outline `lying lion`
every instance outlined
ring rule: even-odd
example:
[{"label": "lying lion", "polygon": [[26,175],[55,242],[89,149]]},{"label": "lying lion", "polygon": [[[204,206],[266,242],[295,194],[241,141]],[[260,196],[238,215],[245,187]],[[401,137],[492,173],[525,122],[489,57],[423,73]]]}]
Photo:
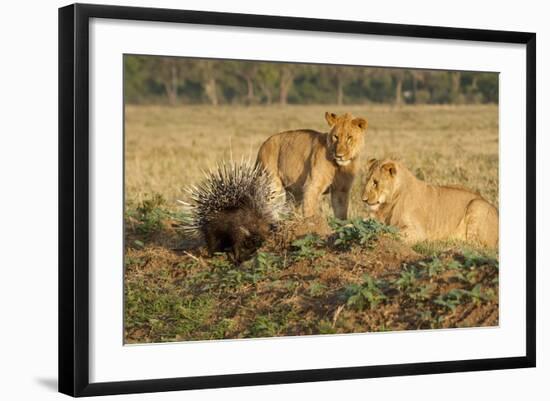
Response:
[{"label": "lying lion", "polygon": [[257,163],[263,166],[272,176],[278,189],[284,189],[292,194],[295,200],[302,203],[304,218],[312,217],[318,214],[322,194],[330,192],[333,210],[336,217],[342,219],[347,219],[350,192],[353,180],[359,168],[358,158],[362,147],[367,126],[367,121],[362,118],[355,118],[348,113],[339,116],[326,112],[325,118],[331,129],[329,133],[322,133],[312,130],[299,130],[282,132],[269,137],[260,147],[257,158]]},{"label": "lying lion", "polygon": [[435,240],[456,239],[479,243],[494,248],[498,247],[499,227],[498,210],[478,194],[468,190],[456,187],[431,185],[418,179],[401,163],[391,160],[380,160],[370,159],[368,165],[367,181],[362,197],[368,208],[370,216],[384,223],[398,227],[407,242],[416,242],[426,240]]}]

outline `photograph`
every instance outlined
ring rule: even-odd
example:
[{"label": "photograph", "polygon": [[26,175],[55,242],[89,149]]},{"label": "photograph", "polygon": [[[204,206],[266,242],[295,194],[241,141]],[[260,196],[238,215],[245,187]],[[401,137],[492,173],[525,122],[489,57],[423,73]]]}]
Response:
[{"label": "photograph", "polygon": [[124,54],[124,344],[134,344],[295,336],[492,327],[499,326],[499,72],[469,71],[215,59]]},{"label": "photograph", "polygon": [[491,26],[486,18],[470,25],[472,12],[440,14],[437,21],[396,18],[394,14],[374,16],[367,10],[338,15],[333,7],[320,14],[253,13],[246,9],[214,10],[75,4],[58,8],[58,113],[51,118],[58,123],[58,248],[57,292],[58,392],[75,397],[143,393],[269,387],[316,388],[341,383],[339,393],[362,393],[352,385],[369,378],[367,393],[384,395],[389,387],[426,389],[426,378],[446,392],[448,381],[467,376],[485,388],[488,380],[537,367],[537,325],[538,243],[541,222],[537,210],[537,173],[541,160],[537,137],[537,32],[501,21]]}]

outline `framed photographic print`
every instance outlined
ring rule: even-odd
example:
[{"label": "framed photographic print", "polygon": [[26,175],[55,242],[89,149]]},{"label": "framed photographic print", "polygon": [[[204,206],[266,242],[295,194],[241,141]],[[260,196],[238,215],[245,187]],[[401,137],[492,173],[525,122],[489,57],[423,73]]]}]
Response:
[{"label": "framed photographic print", "polygon": [[77,4],[59,9],[59,391],[74,396],[84,396],[530,367],[535,366],[535,33],[531,33],[176,10]]}]

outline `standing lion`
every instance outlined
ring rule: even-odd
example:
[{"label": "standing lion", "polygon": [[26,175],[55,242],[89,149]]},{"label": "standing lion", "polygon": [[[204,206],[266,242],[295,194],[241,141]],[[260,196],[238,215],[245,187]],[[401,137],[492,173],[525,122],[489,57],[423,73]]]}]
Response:
[{"label": "standing lion", "polygon": [[270,137],[263,143],[258,152],[257,163],[263,166],[272,176],[278,189],[284,189],[293,195],[295,200],[302,203],[303,214],[305,218],[316,216],[319,211],[321,195],[330,192],[333,211],[335,216],[340,219],[347,219],[351,186],[359,167],[359,156],[361,152],[367,127],[367,121],[363,118],[355,118],[349,113],[338,116],[336,114],[327,112],[325,118],[330,128],[330,132],[322,133],[312,130],[300,130],[288,131],[276,134]]}]

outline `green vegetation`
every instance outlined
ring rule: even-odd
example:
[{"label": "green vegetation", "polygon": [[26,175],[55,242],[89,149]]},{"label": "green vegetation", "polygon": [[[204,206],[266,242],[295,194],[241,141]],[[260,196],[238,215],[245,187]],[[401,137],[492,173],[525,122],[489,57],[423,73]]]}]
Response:
[{"label": "green vegetation", "polygon": [[330,224],[335,233],[336,237],[333,244],[342,250],[349,250],[353,244],[360,244],[369,247],[374,246],[374,241],[382,234],[388,234],[396,236],[398,231],[393,227],[387,226],[372,219],[367,220],[360,218],[356,218],[350,221],[345,221],[334,218],[330,222]]},{"label": "green vegetation", "polygon": [[[315,235],[307,235],[282,246],[276,236],[245,262],[237,265],[224,253],[208,256],[203,246],[197,245],[185,249],[168,247],[182,240],[180,233],[170,227],[174,224],[173,215],[155,195],[127,211],[127,245],[125,261],[125,341],[130,343],[282,336],[293,335],[405,330],[429,328],[481,326],[498,324],[498,261],[483,250],[453,246],[427,257],[409,250],[400,240],[394,228],[369,220],[330,221],[334,232],[325,239]],[[156,231],[143,229],[154,226]],[[160,216],[157,222],[151,215]]]},{"label": "green vegetation", "polygon": [[387,298],[381,289],[386,283],[383,281],[373,279],[370,275],[366,274],[363,277],[363,282],[359,284],[350,284],[345,289],[345,296],[347,306],[352,306],[362,311],[367,306],[372,309],[376,307],[381,302]]},{"label": "green vegetation", "polygon": [[427,104],[470,104],[498,102],[498,74],[469,72],[345,66],[237,61],[151,56],[126,55],[124,59],[125,75],[125,100],[132,103],[146,103],[193,104],[206,103],[214,105],[223,104],[339,104],[390,103]]},{"label": "green vegetation", "polygon": [[[126,226],[132,228],[130,229],[146,239],[162,231],[166,224],[170,224],[175,221],[181,222],[186,220],[187,216],[180,211],[171,208],[167,208],[166,202],[161,194],[156,193],[151,196],[147,196],[140,202],[127,208],[125,212],[125,218]],[[144,246],[142,239],[135,239],[134,244],[138,246]]]},{"label": "green vegetation", "polygon": [[294,260],[301,260],[303,259],[312,260],[320,256],[324,255],[325,251],[319,248],[324,247],[325,242],[319,238],[319,236],[315,234],[309,234],[301,238],[296,240],[292,242],[291,251],[291,255]]}]

